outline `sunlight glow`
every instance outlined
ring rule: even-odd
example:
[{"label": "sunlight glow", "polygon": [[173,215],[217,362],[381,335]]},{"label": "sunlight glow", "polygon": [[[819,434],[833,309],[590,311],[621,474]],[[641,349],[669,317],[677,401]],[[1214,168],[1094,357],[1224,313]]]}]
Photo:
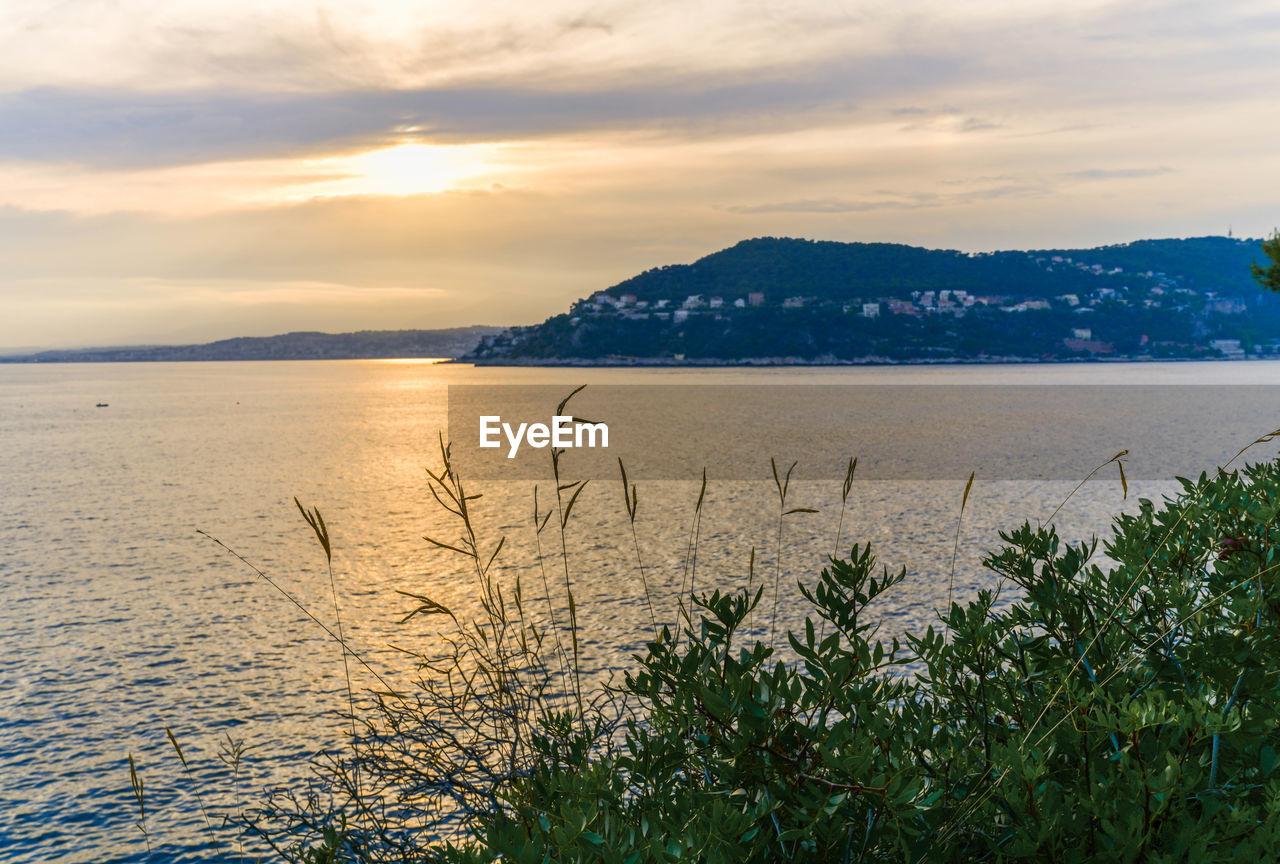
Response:
[{"label": "sunlight glow", "polygon": [[399,196],[433,194],[463,187],[496,170],[497,146],[489,144],[459,145],[436,145],[409,142],[354,154],[305,161],[304,171],[322,178],[288,189],[288,196],[294,198],[328,197],[350,195]]},{"label": "sunlight glow", "polygon": [[382,365],[394,365],[398,366],[411,365],[435,365],[448,362],[453,358],[443,357],[422,357],[420,358],[374,358],[370,362]]}]

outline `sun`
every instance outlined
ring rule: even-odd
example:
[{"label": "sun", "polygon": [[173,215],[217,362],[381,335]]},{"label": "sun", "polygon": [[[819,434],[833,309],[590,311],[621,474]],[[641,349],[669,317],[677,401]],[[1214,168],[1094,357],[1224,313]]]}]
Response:
[{"label": "sun", "polygon": [[488,145],[433,145],[417,143],[406,143],[349,157],[349,165],[358,176],[355,180],[371,194],[394,195],[416,195],[442,192],[486,172],[491,166],[487,164],[494,148]]},{"label": "sun", "polygon": [[354,153],[307,160],[301,171],[308,179],[290,190],[290,197],[330,197],[359,195],[382,196],[410,196],[436,194],[471,185],[497,170],[497,146],[489,144],[447,145],[429,144],[415,141]]}]

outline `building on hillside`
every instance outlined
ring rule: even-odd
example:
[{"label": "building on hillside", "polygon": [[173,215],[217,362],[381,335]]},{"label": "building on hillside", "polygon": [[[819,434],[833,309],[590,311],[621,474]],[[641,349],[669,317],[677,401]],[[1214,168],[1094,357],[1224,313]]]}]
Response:
[{"label": "building on hillside", "polygon": [[1077,352],[1084,352],[1092,354],[1108,354],[1113,353],[1113,344],[1109,342],[1104,342],[1097,340],[1086,340],[1074,339],[1063,339],[1063,345],[1069,350]]}]

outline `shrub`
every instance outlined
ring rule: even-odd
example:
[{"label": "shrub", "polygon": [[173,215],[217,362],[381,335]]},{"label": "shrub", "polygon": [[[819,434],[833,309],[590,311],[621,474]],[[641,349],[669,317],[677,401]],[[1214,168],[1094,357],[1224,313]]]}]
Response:
[{"label": "shrub", "polygon": [[[513,622],[504,632],[482,630],[459,642],[452,669],[486,669],[487,686],[470,691],[465,710],[481,714],[449,718],[492,733],[462,740],[441,721],[441,677],[414,702],[387,699],[338,777],[376,778],[327,786],[332,803],[288,824],[298,842],[281,848],[297,860],[509,862],[822,861],[1211,861],[1264,856],[1280,839],[1275,815],[1280,805],[1280,603],[1276,538],[1280,465],[1270,462],[1182,482],[1181,494],[1118,517],[1105,544],[1064,544],[1051,526],[1017,528],[984,561],[994,583],[967,604],[955,604],[924,635],[886,643],[876,636],[874,604],[904,578],[879,566],[870,547],[857,545],[798,590],[812,611],[801,631],[787,634],[791,658],[744,634],[763,591],[716,592],[694,598],[696,625],[660,631],[609,704],[544,699],[555,663],[527,662],[544,654],[570,662],[520,617],[519,604],[488,588],[490,611]],[[452,793],[469,820],[449,841],[400,819],[415,787],[445,798],[452,764],[468,797]],[[495,653],[494,645],[524,645],[523,652]]]},{"label": "shrub", "polygon": [[[735,637],[760,596],[741,593],[698,598],[702,623],[679,641],[669,631],[651,645],[625,687],[643,706],[620,745],[587,760],[590,741],[543,736],[534,770],[508,791],[504,807],[485,816],[472,856],[518,861],[767,861],[1097,861],[1226,860],[1275,848],[1280,790],[1278,557],[1273,535],[1280,498],[1280,466],[1270,463],[1188,482],[1178,498],[1118,518],[1101,563],[1094,545],[1063,545],[1052,528],[1023,527],[1003,536],[1005,547],[984,559],[997,584],[966,606],[953,605],[941,626],[903,645],[875,640],[867,607],[903,577],[880,571],[866,546],[831,564],[802,593],[816,613],[788,641],[800,661],[782,664],[762,643],[738,645]],[[1000,611],[996,600],[1012,585],[1022,589],[1022,598]]]}]

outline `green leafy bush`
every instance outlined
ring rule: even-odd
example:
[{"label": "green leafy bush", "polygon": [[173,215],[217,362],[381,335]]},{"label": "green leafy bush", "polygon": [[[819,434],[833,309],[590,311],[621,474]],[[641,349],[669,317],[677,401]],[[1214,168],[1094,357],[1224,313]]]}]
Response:
[{"label": "green leafy bush", "polygon": [[[1276,845],[1280,800],[1280,597],[1277,592],[1276,514],[1280,503],[1280,466],[1270,463],[1184,482],[1184,493],[1160,507],[1144,499],[1136,514],[1118,517],[1101,561],[1094,545],[1063,545],[1052,528],[1023,527],[1002,536],[1006,546],[985,558],[996,584],[966,606],[954,605],[939,627],[903,645],[875,640],[869,607],[903,578],[878,569],[871,549],[856,546],[847,560],[834,560],[802,594],[814,610],[802,632],[787,637],[799,662],[781,663],[769,647],[739,637],[761,594],[715,594],[698,598],[700,625],[680,636],[664,630],[627,679],[625,689],[642,707],[626,724],[625,739],[607,744],[576,734],[569,720],[544,728],[530,772],[506,790],[503,807],[483,816],[474,846],[457,860],[560,861],[1205,861],[1265,857]],[[997,601],[1015,585],[1021,597],[1001,608]]]},{"label": "green leafy bush", "polygon": [[[432,666],[413,698],[387,692],[347,757],[333,759],[323,794],[266,808],[256,825],[289,859],[304,861],[598,862],[737,861],[964,862],[976,861],[1139,862],[1265,859],[1280,840],[1280,628],[1277,543],[1280,464],[1271,462],[1183,482],[1181,494],[1115,518],[1112,537],[1102,544],[1066,545],[1051,526],[1021,525],[984,559],[992,584],[967,605],[955,604],[923,635],[885,642],[876,636],[876,603],[905,577],[880,567],[870,547],[858,545],[797,590],[812,611],[784,654],[748,635],[765,589],[701,595],[682,629],[662,628],[610,699],[582,700],[569,652],[526,622],[520,585],[505,593],[488,572],[493,562],[469,528],[462,553],[474,558],[490,622],[459,627],[447,670]],[[447,465],[434,479],[464,520],[468,499]],[[426,597],[418,612],[453,615]],[[534,508],[539,533],[551,519]]]}]

